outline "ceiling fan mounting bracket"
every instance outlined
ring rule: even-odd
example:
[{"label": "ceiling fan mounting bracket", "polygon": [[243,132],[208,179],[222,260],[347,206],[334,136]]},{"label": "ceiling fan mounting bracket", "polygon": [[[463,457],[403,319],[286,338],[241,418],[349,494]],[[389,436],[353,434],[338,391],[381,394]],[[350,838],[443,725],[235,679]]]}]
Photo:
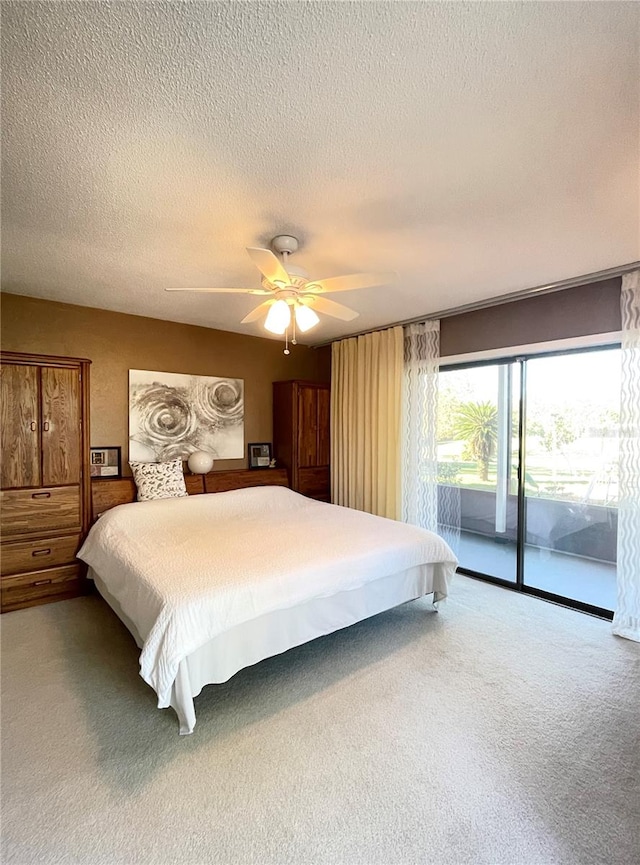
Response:
[{"label": "ceiling fan mounting bracket", "polygon": [[[263,288],[275,291],[289,290],[293,293],[305,290],[308,280],[306,276],[290,274],[290,281],[286,284],[278,280],[272,282],[265,277],[262,280],[262,284]],[[302,271],[299,267],[298,269]]]},{"label": "ceiling fan mounting bracket", "polygon": [[272,247],[275,252],[281,255],[289,255],[295,253],[299,247],[299,242],[296,237],[289,235],[277,235],[272,239],[271,244]]},{"label": "ceiling fan mounting bracket", "polygon": [[278,288],[275,292],[275,296],[276,300],[284,300],[288,302],[293,302],[296,297],[297,299],[299,292],[294,288]]}]

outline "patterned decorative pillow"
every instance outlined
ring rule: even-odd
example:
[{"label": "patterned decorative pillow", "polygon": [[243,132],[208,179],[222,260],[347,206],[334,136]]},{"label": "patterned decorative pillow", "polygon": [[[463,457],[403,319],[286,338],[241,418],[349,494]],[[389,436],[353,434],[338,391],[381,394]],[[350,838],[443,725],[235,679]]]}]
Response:
[{"label": "patterned decorative pillow", "polygon": [[177,458],[172,461],[161,463],[129,462],[137,489],[137,500],[142,501],[178,497],[184,497],[188,495],[185,484],[181,458]]}]

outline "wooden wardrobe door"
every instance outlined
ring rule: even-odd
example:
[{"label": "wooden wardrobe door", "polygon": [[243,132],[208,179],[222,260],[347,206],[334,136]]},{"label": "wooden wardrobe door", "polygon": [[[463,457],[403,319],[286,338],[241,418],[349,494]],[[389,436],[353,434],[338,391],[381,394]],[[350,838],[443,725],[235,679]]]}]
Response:
[{"label": "wooden wardrobe door", "polygon": [[79,483],[81,475],[81,442],[80,387],[79,373],[78,369],[42,367],[42,441],[43,445],[42,478],[43,485],[48,486]]},{"label": "wooden wardrobe door", "polygon": [[301,467],[317,465],[317,388],[302,385],[299,389],[298,412],[298,465]]},{"label": "wooden wardrobe door", "polygon": [[330,392],[328,388],[319,388],[317,394],[318,405],[317,414],[317,428],[318,442],[317,465],[322,466],[328,466],[330,461]]},{"label": "wooden wardrobe door", "polygon": [[40,461],[38,367],[18,364],[2,364],[0,372],[1,422],[1,451],[2,455],[1,484],[2,488],[35,487],[40,485]]}]

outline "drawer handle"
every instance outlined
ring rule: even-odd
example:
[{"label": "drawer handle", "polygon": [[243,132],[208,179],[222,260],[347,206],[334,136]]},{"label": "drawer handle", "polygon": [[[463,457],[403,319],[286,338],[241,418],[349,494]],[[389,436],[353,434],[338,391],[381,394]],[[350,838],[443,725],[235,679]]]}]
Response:
[{"label": "drawer handle", "polygon": [[45,579],[43,580],[36,581],[31,585],[36,586],[37,586],[49,584],[52,582],[51,579]]},{"label": "drawer handle", "polygon": [[40,493],[36,493],[32,494],[32,498],[34,499],[39,498],[48,498],[52,497],[50,492],[38,492]]},{"label": "drawer handle", "polygon": [[30,423],[30,427],[31,431],[36,431],[37,427],[37,425],[35,421],[33,421]]},{"label": "drawer handle", "polygon": [[50,428],[50,425],[48,421],[45,421],[43,425],[43,430],[46,432],[48,432]]},{"label": "drawer handle", "polygon": [[35,557],[44,555],[48,555],[51,553],[51,549],[49,548],[47,549],[36,550],[32,551],[32,556]]}]

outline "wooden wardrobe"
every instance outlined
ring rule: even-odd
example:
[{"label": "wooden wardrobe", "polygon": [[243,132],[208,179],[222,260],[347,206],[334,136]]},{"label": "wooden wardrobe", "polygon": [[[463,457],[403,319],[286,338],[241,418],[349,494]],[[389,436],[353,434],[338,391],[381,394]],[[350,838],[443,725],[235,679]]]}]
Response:
[{"label": "wooden wardrobe", "polygon": [[88,526],[90,516],[89,435],[89,360],[2,352],[0,358],[1,439],[0,594],[2,612],[76,596],[85,592],[84,567],[75,557]]},{"label": "wooden wardrobe", "polygon": [[291,489],[309,497],[324,501],[330,501],[330,390],[328,384],[302,381],[280,381],[273,384],[273,416],[274,454],[278,466],[287,467]]}]

